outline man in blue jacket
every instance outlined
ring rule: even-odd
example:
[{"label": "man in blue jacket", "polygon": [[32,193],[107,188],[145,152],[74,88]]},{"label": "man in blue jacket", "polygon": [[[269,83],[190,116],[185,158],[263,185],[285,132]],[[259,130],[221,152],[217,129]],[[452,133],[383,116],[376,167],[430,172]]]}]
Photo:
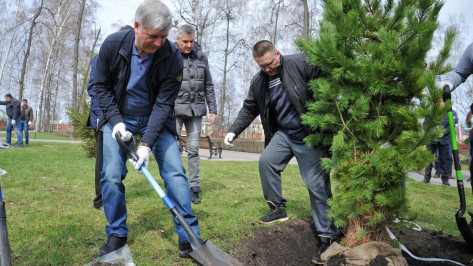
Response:
[{"label": "man in blue jacket", "polygon": [[[104,210],[108,223],[106,227],[107,241],[100,250],[99,256],[115,251],[127,243],[128,227],[126,223],[127,213],[123,180],[127,175],[126,160],[127,156],[115,140],[115,133],[120,132],[123,141],[129,142],[135,134],[143,136],[137,152],[140,160],[131,163],[137,171],[143,165],[148,165],[150,152],[152,151],[159,166],[160,174],[164,181],[167,194],[199,238],[198,219],[192,214],[188,181],[186,177],[176,140],[176,121],[172,111],[182,81],[182,58],[178,49],[167,40],[168,32],[172,25],[172,17],[169,8],[159,0],[146,0],[138,8],[135,14],[134,30],[121,31],[108,36],[102,45],[98,56],[97,71],[94,80],[94,87],[99,104],[105,118],[99,121],[98,128],[103,127],[103,161],[101,185]],[[176,232],[179,240],[179,256],[187,256],[191,248],[188,236],[178,222],[174,218]]]}]

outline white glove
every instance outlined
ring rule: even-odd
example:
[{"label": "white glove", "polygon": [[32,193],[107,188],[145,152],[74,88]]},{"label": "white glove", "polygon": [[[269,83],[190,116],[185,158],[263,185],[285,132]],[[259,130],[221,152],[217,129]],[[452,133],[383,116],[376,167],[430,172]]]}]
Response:
[{"label": "white glove", "polygon": [[16,123],[17,122],[13,119],[12,118],[11,124],[13,127]]},{"label": "white glove", "polygon": [[129,159],[129,161],[133,166],[138,173],[141,173],[140,168],[143,165],[147,167],[148,167],[149,163],[149,156],[151,149],[148,147],[144,146],[140,146],[138,149],[137,154],[139,158],[140,159],[136,162],[131,159]]},{"label": "white glove", "polygon": [[227,133],[225,137],[224,142],[226,146],[233,147],[232,141],[233,142],[235,138],[235,134],[231,132],[230,132],[228,133]]},{"label": "white glove", "polygon": [[124,123],[122,122],[121,122],[117,124],[113,127],[112,136],[116,141],[115,136],[116,132],[120,132],[121,135],[121,139],[126,142],[127,141],[129,141],[132,137],[133,136],[131,132],[126,130],[126,127]]},{"label": "white glove", "polygon": [[436,83],[436,87],[441,90],[443,91],[444,87],[447,86],[448,86],[451,92],[453,89],[453,84],[447,81],[441,81],[443,82]]},{"label": "white glove", "polygon": [[28,125],[31,125],[33,123],[30,121],[29,120]]}]

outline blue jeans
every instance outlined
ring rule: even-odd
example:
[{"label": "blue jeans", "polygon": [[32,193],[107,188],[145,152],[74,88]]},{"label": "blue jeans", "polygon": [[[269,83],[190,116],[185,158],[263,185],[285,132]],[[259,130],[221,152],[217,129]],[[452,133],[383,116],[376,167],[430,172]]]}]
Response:
[{"label": "blue jeans", "polygon": [[28,121],[24,120],[20,120],[21,122],[20,121],[21,127],[21,131],[23,132],[24,130],[25,142],[27,145],[29,141],[28,125]]},{"label": "blue jeans", "polygon": [[[23,134],[22,136],[20,117],[17,117],[15,120],[15,126],[14,124],[15,131],[17,135],[18,145],[19,147],[23,147]],[[6,142],[11,145],[11,141],[12,123],[13,118],[8,118],[6,130]]]},{"label": "blue jeans", "polygon": [[[101,181],[103,205],[106,218],[109,224],[105,227],[107,236],[108,237],[115,234],[121,237],[127,236],[128,232],[128,226],[126,225],[127,213],[125,197],[125,187],[122,181],[125,179],[127,173],[126,160],[127,156],[125,152],[120,149],[118,144],[112,137],[113,128],[109,122],[104,126],[103,133],[103,158],[102,177]],[[189,188],[188,181],[185,175],[185,170],[182,163],[176,139],[172,132],[169,129],[165,128],[154,145],[152,151],[158,164],[161,177],[163,178],[167,195],[183,216],[197,236],[200,237],[197,217],[192,214]],[[122,116],[125,124],[128,131],[142,136],[145,132],[148,124],[149,116],[144,117],[138,116]],[[175,230],[181,243],[189,242],[189,238],[177,220],[173,217],[175,224]]]}]

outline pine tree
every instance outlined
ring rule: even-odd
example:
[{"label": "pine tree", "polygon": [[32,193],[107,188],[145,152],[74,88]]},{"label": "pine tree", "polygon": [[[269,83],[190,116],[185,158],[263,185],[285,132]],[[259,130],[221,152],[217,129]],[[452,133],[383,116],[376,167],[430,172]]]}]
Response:
[{"label": "pine tree", "polygon": [[[435,87],[435,76],[449,70],[449,66],[444,66],[456,32],[451,29],[446,32],[444,44],[435,62],[427,63],[426,56],[431,47],[433,34],[437,27],[437,18],[443,3],[435,0],[324,0],[324,13],[319,36],[315,39],[296,40],[297,45],[306,53],[311,64],[321,66],[327,77],[312,80],[310,84],[315,100],[307,104],[309,111],[303,117],[303,123],[309,125],[317,132],[308,136],[306,142],[312,145],[331,145],[332,157],[321,162],[326,170],[330,170],[338,185],[333,189],[334,197],[328,202],[331,207],[330,216],[339,228],[346,228],[345,246],[352,246],[372,241],[389,241],[384,227],[397,217],[405,216],[408,210],[404,186],[406,172],[423,169],[434,157],[424,146],[443,135],[443,130],[438,126],[451,103],[441,104],[442,92]],[[425,118],[431,121],[424,125],[418,121]]]}]

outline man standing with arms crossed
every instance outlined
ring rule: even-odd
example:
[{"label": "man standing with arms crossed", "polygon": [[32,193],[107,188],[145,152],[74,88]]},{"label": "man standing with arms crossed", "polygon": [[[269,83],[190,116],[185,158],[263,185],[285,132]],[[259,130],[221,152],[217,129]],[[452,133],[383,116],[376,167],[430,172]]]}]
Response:
[{"label": "man standing with arms crossed", "polygon": [[265,142],[265,148],[259,160],[259,170],[264,196],[270,208],[269,212],[257,221],[262,224],[288,220],[286,209],[286,200],[282,194],[281,174],[293,156],[297,159],[301,174],[309,193],[313,219],[321,244],[312,259],[313,264],[324,264],[320,256],[330,245],[333,241],[337,241],[338,231],[333,222],[327,216],[329,209],[327,201],[331,196],[330,180],[329,174],[322,169],[321,159],[329,156],[329,147],[320,145],[316,147],[308,146],[302,139],[312,132],[310,128],[301,124],[301,115],[307,112],[306,101],[311,100],[314,96],[308,88],[308,82],[323,75],[319,67],[309,65],[304,55],[296,55],[282,56],[270,41],[263,40],[256,43],[253,48],[253,57],[261,70],[253,77],[248,94],[236,119],[225,137],[225,144],[228,145],[260,114],[266,137]]},{"label": "man standing with arms crossed", "polygon": [[[177,48],[168,41],[167,37],[172,24],[172,17],[169,8],[159,0],[146,0],[138,8],[135,14],[134,29],[117,32],[107,37],[101,47],[98,57],[96,74],[94,78],[94,90],[104,117],[99,123],[98,128],[103,128],[103,162],[101,183],[104,212],[109,224],[106,227],[107,242],[100,248],[99,256],[105,255],[122,247],[127,243],[128,227],[126,223],[127,213],[123,180],[127,175],[126,160],[127,154],[121,149],[115,139],[116,132],[120,132],[123,141],[129,142],[134,134],[141,135],[142,139],[137,152],[140,160],[131,163],[137,171],[143,165],[148,165],[150,152],[152,151],[159,167],[160,174],[164,181],[167,195],[199,238],[198,218],[192,214],[188,182],[181,159],[176,139],[176,122],[173,112],[174,104],[182,81],[182,58]],[[179,242],[179,256],[187,256],[191,247],[188,237],[181,225],[174,218],[175,228]]]},{"label": "man standing with arms crossed", "polygon": [[210,125],[213,125],[215,121],[217,110],[214,87],[209,69],[208,60],[198,43],[195,43],[195,29],[190,25],[183,25],[178,30],[178,34],[176,42],[183,57],[183,77],[181,87],[175,103],[175,112],[177,124],[177,131],[180,136],[183,124],[185,125],[187,138],[188,167],[191,201],[196,204],[200,203],[199,193],[202,191],[200,186],[199,155],[199,147],[201,131],[202,117],[207,114],[206,102],[209,109],[209,117]]}]

